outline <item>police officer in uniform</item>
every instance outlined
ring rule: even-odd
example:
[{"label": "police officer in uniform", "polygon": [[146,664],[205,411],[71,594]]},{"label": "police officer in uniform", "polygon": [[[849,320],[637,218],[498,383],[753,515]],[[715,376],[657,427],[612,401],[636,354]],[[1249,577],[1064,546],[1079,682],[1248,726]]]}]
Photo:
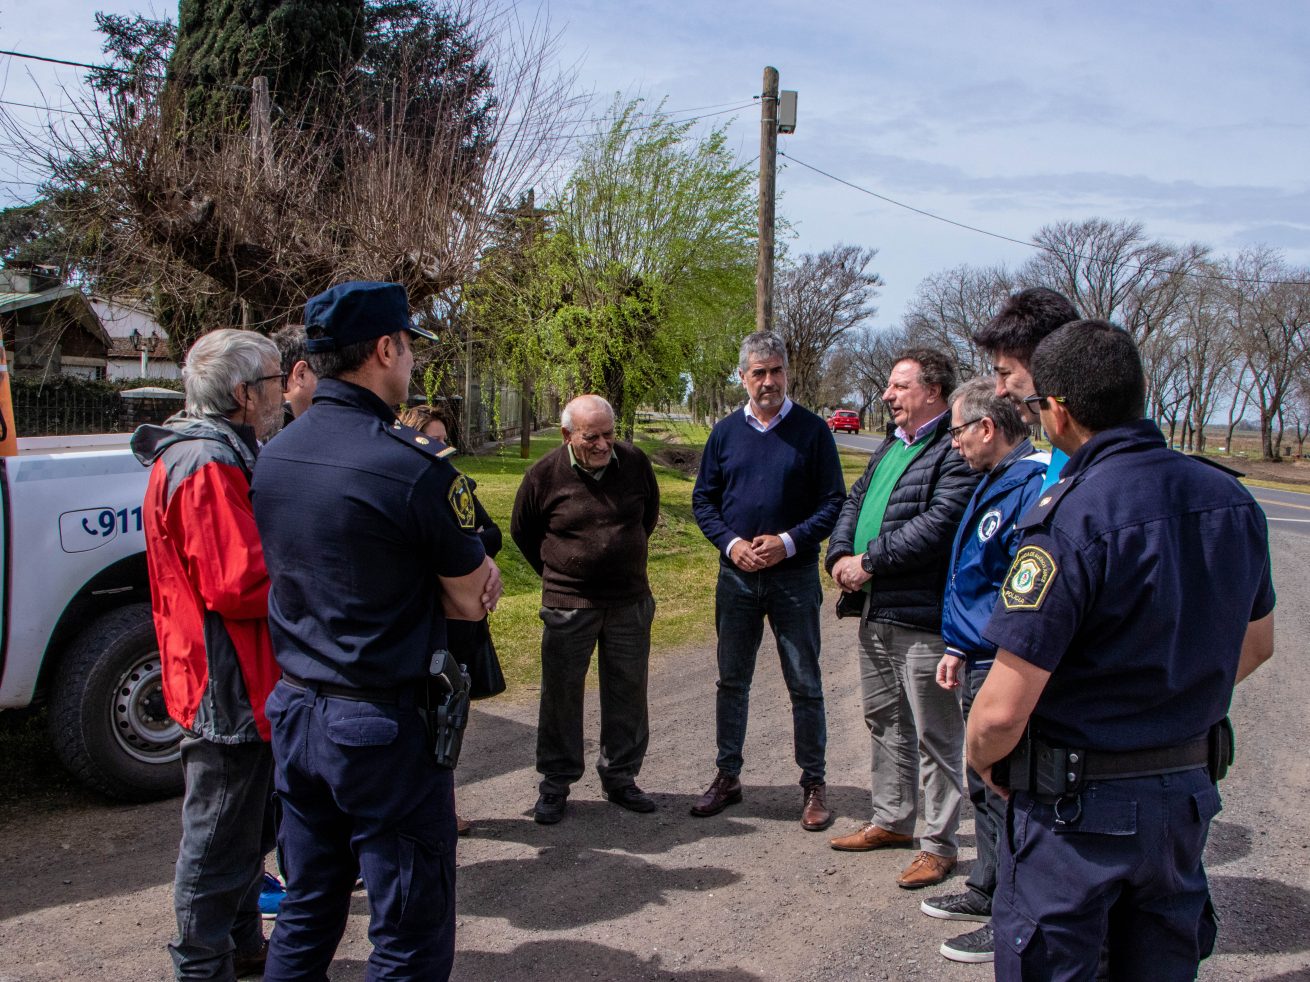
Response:
[{"label": "police officer in uniform", "polygon": [[1021,521],[1022,539],[984,636],[1001,650],[971,710],[967,733],[968,762],[997,790],[1010,796],[993,905],[997,979],[1093,979],[1104,944],[1111,979],[1191,980],[1214,946],[1216,924],[1201,859],[1210,821],[1222,807],[1216,783],[1231,756],[1225,717],[1235,685],[1272,654],[1274,600],[1264,514],[1249,494],[1229,474],[1171,450],[1153,421],[1144,420],[1144,379],[1136,347],[1125,332],[1103,321],[1076,321],[1051,333],[1036,349],[1031,364],[1035,393],[1029,400],[1054,444],[1071,456],[1059,480]]},{"label": "police officer in uniform", "polygon": [[452,772],[433,761],[421,708],[429,697],[428,672],[434,653],[446,648],[446,617],[480,620],[494,606],[501,590],[499,574],[474,533],[473,501],[466,482],[439,454],[442,445],[397,422],[392,407],[406,398],[413,362],[409,333],[424,333],[411,326],[406,291],[396,284],[349,282],[314,297],[306,304],[305,323],[311,364],[320,381],[311,408],[263,452],[253,485],[254,510],[270,571],[270,629],[283,676],[268,700],[280,811],[279,839],[288,889],[270,944],[266,980],[322,980],[344,929],[357,870],[365,880],[371,916],[369,933],[373,946],[367,979],[446,979],[454,951],[455,825]]}]

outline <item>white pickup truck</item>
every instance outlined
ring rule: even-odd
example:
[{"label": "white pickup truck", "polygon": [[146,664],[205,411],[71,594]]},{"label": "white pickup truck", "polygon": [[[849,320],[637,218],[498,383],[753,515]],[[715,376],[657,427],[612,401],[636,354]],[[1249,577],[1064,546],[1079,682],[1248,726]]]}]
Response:
[{"label": "white pickup truck", "polygon": [[152,621],[142,525],[142,504],[149,472],[126,447],[129,434],[19,440],[20,455],[0,458],[0,557],[0,710],[23,707],[43,698],[48,705],[51,736],[61,760],[83,782],[106,795],[129,800],[145,800],[179,793],[183,787],[178,745],[183,732],[165,711],[157,642]]}]

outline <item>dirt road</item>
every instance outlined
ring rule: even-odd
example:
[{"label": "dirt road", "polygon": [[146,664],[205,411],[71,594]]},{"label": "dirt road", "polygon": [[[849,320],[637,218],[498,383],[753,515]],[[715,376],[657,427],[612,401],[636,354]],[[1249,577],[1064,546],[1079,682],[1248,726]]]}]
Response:
[{"label": "dirt road", "polygon": [[[988,968],[947,963],[935,951],[955,926],[917,913],[919,895],[898,889],[892,881],[911,853],[844,854],[828,849],[826,834],[805,833],[799,826],[800,795],[791,758],[790,712],[771,649],[762,653],[746,751],[745,802],[711,819],[692,819],[686,808],[713,775],[713,638],[661,659],[652,671],[652,743],[641,781],[661,805],[654,815],[633,815],[603,801],[593,772],[575,787],[565,822],[548,828],[533,824],[535,699],[494,700],[475,711],[460,770],[459,809],[478,823],[474,835],[460,844],[457,978],[465,980],[564,979],[664,979],[682,982],[740,982],[757,979],[985,979]],[[1305,640],[1310,630],[1310,538],[1283,536],[1274,539],[1275,576],[1279,594],[1277,657],[1239,690],[1232,711],[1239,733],[1239,762],[1222,787],[1226,808],[1212,828],[1208,863],[1221,922],[1220,952],[1201,970],[1203,980],[1310,980],[1310,777]],[[69,794],[0,811],[0,980],[167,980],[171,869],[178,835],[178,802],[122,807]],[[839,832],[860,824],[867,810],[868,742],[859,714],[851,622],[825,622],[825,683],[829,701],[829,784]],[[361,980],[367,953],[365,897],[360,893],[334,968],[334,980]],[[964,857],[973,856],[972,822],[965,822]]]}]

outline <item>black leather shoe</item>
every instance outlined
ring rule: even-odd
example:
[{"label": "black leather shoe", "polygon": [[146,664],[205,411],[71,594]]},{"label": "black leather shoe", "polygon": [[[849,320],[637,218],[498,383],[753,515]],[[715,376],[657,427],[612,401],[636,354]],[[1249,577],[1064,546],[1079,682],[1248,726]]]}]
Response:
[{"label": "black leather shoe", "polygon": [[608,791],[607,796],[609,801],[631,811],[641,813],[649,813],[657,810],[657,805],[651,797],[634,784],[631,784]]},{"label": "black leather shoe", "polygon": [[533,814],[534,820],[539,824],[548,825],[557,823],[563,818],[567,802],[567,793],[542,792],[539,797],[534,807]]},{"label": "black leather shoe", "polygon": [[742,801],[742,790],[739,778],[720,771],[708,789],[690,808],[690,813],[697,817],[708,817],[718,813],[728,806]]}]

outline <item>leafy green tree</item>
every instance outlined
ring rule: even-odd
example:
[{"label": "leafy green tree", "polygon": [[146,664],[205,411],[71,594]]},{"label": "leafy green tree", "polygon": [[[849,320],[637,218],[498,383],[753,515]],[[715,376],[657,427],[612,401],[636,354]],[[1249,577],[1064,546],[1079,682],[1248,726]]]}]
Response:
[{"label": "leafy green tree", "polygon": [[754,282],[756,214],[752,172],[736,164],[720,128],[699,139],[692,137],[690,122],[676,123],[660,110],[643,116],[640,100],[614,104],[614,123],[587,145],[556,207],[555,241],[549,253],[564,289],[552,321],[558,346],[552,356],[569,367],[577,385],[600,392],[614,405],[621,430],[630,436],[639,403],[680,397],[692,366],[708,376],[732,374],[732,361],[709,366],[695,357],[699,350],[725,355],[733,346],[707,343],[712,338],[740,339],[750,328]]}]

